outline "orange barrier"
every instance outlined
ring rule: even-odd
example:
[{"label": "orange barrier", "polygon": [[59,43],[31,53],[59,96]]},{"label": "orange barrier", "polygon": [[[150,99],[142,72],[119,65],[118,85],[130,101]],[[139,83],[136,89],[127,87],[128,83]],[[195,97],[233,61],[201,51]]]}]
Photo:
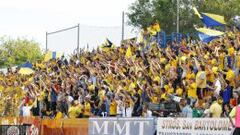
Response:
[{"label": "orange barrier", "polygon": [[41,135],[81,135],[88,135],[88,119],[65,119],[55,120],[47,119],[43,119],[42,122]]},{"label": "orange barrier", "polygon": [[1,117],[0,120],[0,125],[16,125],[29,124],[30,126],[27,130],[26,132],[31,133],[36,133],[40,135],[80,135],[78,134],[84,135],[88,135],[88,119],[58,119],[60,120],[52,119],[43,119],[36,117]]},{"label": "orange barrier", "polygon": [[41,135],[63,135],[62,125],[64,120],[55,120],[47,119],[43,119],[41,125]]}]

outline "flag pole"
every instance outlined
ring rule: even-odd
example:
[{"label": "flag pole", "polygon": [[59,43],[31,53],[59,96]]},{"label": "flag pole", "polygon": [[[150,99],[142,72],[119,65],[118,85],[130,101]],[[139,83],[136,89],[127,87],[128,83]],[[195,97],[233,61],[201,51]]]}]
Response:
[{"label": "flag pole", "polygon": [[122,13],[122,42],[124,39],[124,10]]},{"label": "flag pole", "polygon": [[77,40],[77,53],[79,53],[80,39],[80,24],[78,24],[78,30],[77,37],[78,35]]},{"label": "flag pole", "polygon": [[48,32],[46,32],[46,49],[45,47],[46,51],[45,49],[46,53],[48,49]]},{"label": "flag pole", "polygon": [[179,0],[177,0],[177,33],[179,33],[179,8],[180,4],[179,6]]}]

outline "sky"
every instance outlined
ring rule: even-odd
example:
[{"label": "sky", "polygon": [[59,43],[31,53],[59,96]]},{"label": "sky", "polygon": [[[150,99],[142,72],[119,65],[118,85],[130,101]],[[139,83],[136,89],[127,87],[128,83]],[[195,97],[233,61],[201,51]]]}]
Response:
[{"label": "sky", "polygon": [[[83,37],[80,37],[81,47],[83,47],[90,43],[92,47],[94,43],[99,45],[105,36],[109,36],[109,32],[113,36],[112,39],[119,43],[118,39],[121,36],[113,33],[117,33],[121,32],[121,23],[122,11],[127,11],[129,5],[136,0],[2,0],[0,6],[0,14],[1,18],[0,25],[0,36],[9,36],[14,38],[19,37],[24,37],[29,39],[33,39],[41,44],[41,48],[45,48],[45,33],[76,25],[80,22],[80,34]],[[75,35],[77,30],[72,30],[72,32],[64,33],[60,36],[58,35],[54,35],[50,37],[49,42],[53,49],[61,48],[62,46],[63,51],[66,47],[65,43],[61,45],[65,37],[70,42]],[[132,28],[127,27],[125,34],[127,38],[135,35],[131,33]],[[95,42],[91,43],[90,40]]]}]

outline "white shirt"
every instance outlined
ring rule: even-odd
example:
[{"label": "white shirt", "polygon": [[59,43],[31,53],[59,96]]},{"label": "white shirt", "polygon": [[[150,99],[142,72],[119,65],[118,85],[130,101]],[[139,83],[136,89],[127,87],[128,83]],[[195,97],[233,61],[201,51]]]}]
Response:
[{"label": "white shirt", "polygon": [[31,116],[31,106],[24,106],[22,107],[23,115],[24,116]]},{"label": "white shirt", "polygon": [[214,85],[216,87],[215,92],[215,94],[219,95],[219,94],[221,90],[221,84],[219,80],[220,79],[217,79]]},{"label": "white shirt", "polygon": [[152,111],[151,110],[147,110],[146,118],[147,116],[147,118],[151,118],[152,116]]},{"label": "white shirt", "polygon": [[125,109],[124,105],[122,101],[117,101],[117,114],[120,115],[125,116]]},{"label": "white shirt", "polygon": [[210,117],[210,112],[211,114],[210,109],[206,109],[204,112],[205,117]]},{"label": "white shirt", "polygon": [[74,100],[72,96],[68,96],[67,99],[70,104],[73,100]]},{"label": "white shirt", "polygon": [[132,117],[132,113],[133,109],[132,107],[128,107],[127,109],[126,107],[126,117]]}]

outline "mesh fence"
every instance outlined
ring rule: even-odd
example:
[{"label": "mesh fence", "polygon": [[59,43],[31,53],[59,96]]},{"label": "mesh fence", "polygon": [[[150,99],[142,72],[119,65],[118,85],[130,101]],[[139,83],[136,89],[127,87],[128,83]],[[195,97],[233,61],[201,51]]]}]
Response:
[{"label": "mesh fence", "polygon": [[[79,35],[78,32],[78,26],[73,26],[75,27],[68,28],[47,34],[47,49],[51,51],[63,52],[66,54],[71,54],[75,51],[76,51],[78,44],[78,35],[79,37],[79,48],[87,48],[87,45],[88,46],[90,50],[102,44],[106,39],[107,38],[111,41],[116,45],[119,46],[122,38],[122,26],[110,27],[91,26],[87,25],[79,25]],[[124,35],[125,39],[131,38],[137,36],[137,32],[132,30],[134,29],[133,28],[129,26],[125,25],[124,30]]]},{"label": "mesh fence", "polygon": [[78,40],[78,28],[77,26],[69,29],[66,29],[50,33],[47,34],[47,49],[51,51],[63,52],[67,54],[68,54],[72,53],[76,48],[77,50]]}]

